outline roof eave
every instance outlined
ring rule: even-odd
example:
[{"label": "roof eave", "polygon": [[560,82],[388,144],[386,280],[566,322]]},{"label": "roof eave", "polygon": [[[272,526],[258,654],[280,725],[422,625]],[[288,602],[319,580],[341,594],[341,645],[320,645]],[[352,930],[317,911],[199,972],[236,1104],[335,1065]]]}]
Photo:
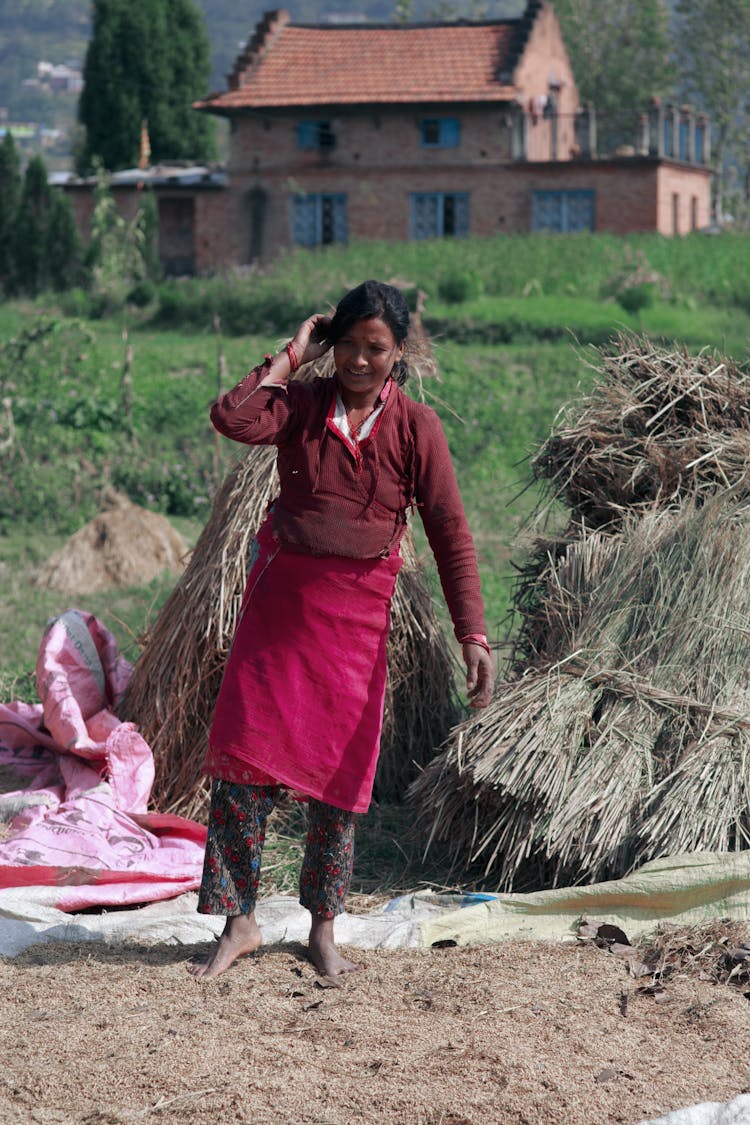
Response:
[{"label": "roof eave", "polygon": [[321,109],[384,107],[402,108],[406,105],[434,105],[438,104],[483,105],[511,104],[517,100],[517,89],[512,86],[502,86],[490,95],[471,93],[457,95],[453,92],[442,94],[409,93],[397,98],[390,96],[381,98],[371,97],[360,99],[339,99],[291,98],[287,100],[259,101],[246,101],[240,104],[225,104],[220,101],[214,102],[208,100],[193,103],[193,109],[227,117],[248,112],[297,109],[302,110],[310,108]]}]

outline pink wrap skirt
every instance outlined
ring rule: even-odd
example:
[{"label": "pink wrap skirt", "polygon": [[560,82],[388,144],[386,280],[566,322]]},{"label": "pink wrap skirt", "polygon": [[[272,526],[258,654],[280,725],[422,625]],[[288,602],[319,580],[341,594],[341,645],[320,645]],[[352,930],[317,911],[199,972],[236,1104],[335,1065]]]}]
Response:
[{"label": "pink wrap skirt", "polygon": [[268,518],[258,533],[239,620],[216,704],[204,772],[232,781],[258,785],[279,784],[342,809],[363,813],[369,806],[379,750],[386,679],[386,646],[390,624],[390,603],[402,560],[396,552],[388,558],[353,559],[336,556],[310,556],[287,550],[274,540]]}]

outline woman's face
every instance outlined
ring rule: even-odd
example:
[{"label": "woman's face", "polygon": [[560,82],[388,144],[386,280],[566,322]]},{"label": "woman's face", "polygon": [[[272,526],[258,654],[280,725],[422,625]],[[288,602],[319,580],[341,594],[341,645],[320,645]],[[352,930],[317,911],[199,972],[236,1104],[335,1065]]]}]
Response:
[{"label": "woman's face", "polygon": [[398,344],[389,326],[379,316],[357,321],[349,327],[334,345],[334,360],[337,376],[343,389],[353,394],[376,397],[397,362],[403,356],[404,344]]}]

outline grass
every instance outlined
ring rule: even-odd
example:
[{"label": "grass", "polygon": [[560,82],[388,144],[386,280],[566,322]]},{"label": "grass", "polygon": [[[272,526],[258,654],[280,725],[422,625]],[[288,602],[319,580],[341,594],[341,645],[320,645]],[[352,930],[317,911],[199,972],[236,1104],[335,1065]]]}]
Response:
[{"label": "grass", "polygon": [[490,637],[501,642],[507,630],[510,595],[514,575],[511,560],[521,549],[518,542],[539,502],[539,490],[531,485],[528,461],[535,448],[547,437],[559,405],[571,397],[582,384],[587,386],[593,373],[582,363],[580,352],[570,343],[521,347],[460,346],[447,341],[437,344],[441,381],[435,388],[426,385],[426,401],[436,408],[445,428],[470,525],[477,547]]},{"label": "grass", "polygon": [[[749,234],[691,235],[677,240],[651,234],[621,238],[612,235],[584,233],[573,235],[502,235],[489,239],[472,238],[409,243],[373,241],[309,250],[289,251],[263,270],[184,282],[168,282],[158,287],[154,302],[144,310],[128,309],[129,320],[142,323],[150,317],[159,328],[178,328],[183,335],[209,335],[214,315],[219,315],[227,335],[290,333],[314,303],[321,310],[330,309],[347,289],[366,277],[380,277],[400,284],[414,304],[419,290],[427,296],[430,317],[439,301],[451,302],[452,322],[460,322],[467,311],[460,306],[472,297],[509,298],[574,298],[596,304],[636,282],[653,284],[666,302],[689,306],[699,314],[710,305],[750,313],[750,277],[746,268]],[[75,291],[58,298],[58,307],[79,315],[92,304],[86,293]],[[568,325],[563,307],[548,324],[533,317],[522,326],[531,331]],[[582,306],[572,310],[583,326],[600,326],[600,314]]]},{"label": "grass", "polygon": [[512,342],[521,343],[556,340],[603,345],[619,331],[644,332],[658,341],[678,340],[692,349],[700,349],[711,343],[730,354],[740,357],[748,353],[750,341],[750,314],[741,309],[699,305],[694,299],[670,302],[658,302],[636,314],[630,314],[615,301],[569,296],[494,297],[486,295],[456,306],[431,301],[426,322],[431,332],[438,337],[493,344]]},{"label": "grass", "polygon": [[606,234],[542,235],[499,235],[491,239],[473,238],[404,243],[370,241],[285,254],[270,268],[250,281],[255,291],[283,283],[284,289],[296,295],[318,294],[319,302],[336,301],[344,290],[366,277],[395,278],[425,291],[432,301],[436,300],[441,280],[463,276],[480,284],[484,292],[493,296],[553,295],[586,297],[596,301],[621,277],[644,265],[663,278],[672,298],[692,296],[703,302],[750,308],[750,280],[747,269],[750,235],[726,233],[710,237],[698,233],[681,238],[668,238],[654,234],[633,235],[626,238]]}]

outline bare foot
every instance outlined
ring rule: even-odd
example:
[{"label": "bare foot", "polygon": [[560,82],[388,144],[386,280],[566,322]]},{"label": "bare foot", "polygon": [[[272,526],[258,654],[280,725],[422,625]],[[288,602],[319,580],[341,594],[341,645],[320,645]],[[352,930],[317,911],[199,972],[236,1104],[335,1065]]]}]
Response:
[{"label": "bare foot", "polygon": [[237,958],[256,952],[262,942],[261,932],[253,914],[232,917],[226,919],[224,930],[215,949],[204,959],[197,959],[187,963],[187,971],[197,978],[210,979],[222,974]]},{"label": "bare foot", "polygon": [[334,943],[333,926],[333,919],[324,919],[313,916],[308,945],[308,956],[317,971],[323,976],[336,977],[348,972],[361,970],[361,965],[347,960],[339,952]]}]

